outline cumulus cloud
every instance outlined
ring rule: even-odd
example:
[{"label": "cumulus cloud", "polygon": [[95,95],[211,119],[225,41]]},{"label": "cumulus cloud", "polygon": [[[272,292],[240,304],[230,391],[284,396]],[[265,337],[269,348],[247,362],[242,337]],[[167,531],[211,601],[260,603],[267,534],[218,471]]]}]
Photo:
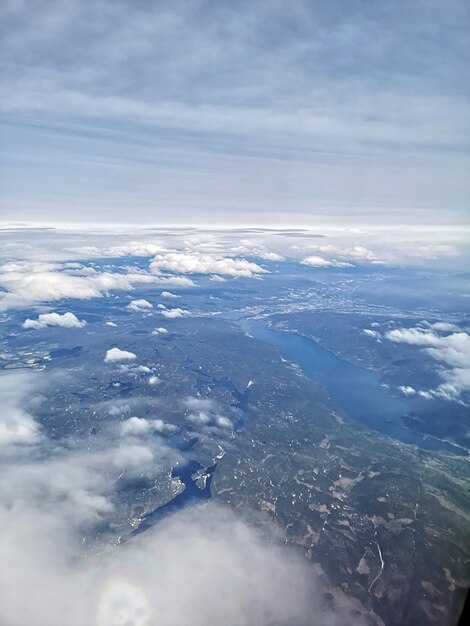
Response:
[{"label": "cumulus cloud", "polygon": [[158,327],[152,331],[152,335],[168,334],[168,330],[166,328],[162,327]]},{"label": "cumulus cloud", "polygon": [[182,317],[186,315],[189,315],[189,311],[186,310],[178,307],[179,308],[175,308],[166,310],[162,310],[161,313],[165,318],[170,319]]},{"label": "cumulus cloud", "polygon": [[442,332],[459,332],[460,328],[456,325],[451,323],[445,322],[434,322],[436,323],[429,324],[429,327],[434,330]]},{"label": "cumulus cloud", "polygon": [[68,312],[61,314],[53,312],[51,313],[40,314],[37,320],[27,318],[21,326],[26,329],[39,329],[51,326],[55,326],[67,328],[81,328],[86,325],[86,321],[78,319],[73,313]]},{"label": "cumulus cloud", "polygon": [[132,311],[147,311],[153,308],[153,306],[151,303],[144,299],[135,299],[137,300],[133,300],[128,304],[127,308]]},{"label": "cumulus cloud", "polygon": [[148,420],[148,419],[133,416],[123,422],[120,427],[121,435],[125,436],[129,435],[140,436],[155,432],[175,431],[175,427],[172,425],[167,425],[163,420],[159,419]]},{"label": "cumulus cloud", "polygon": [[325,246],[320,246],[319,249],[322,253],[339,258],[342,260],[360,262],[380,263],[380,261],[372,250],[362,245],[356,245],[349,247],[342,247],[329,244]]},{"label": "cumulus cloud", "polygon": [[461,332],[445,335],[437,334],[436,329],[440,327],[435,325],[431,328],[401,328],[392,330],[385,333],[385,338],[396,343],[403,343],[421,347],[434,359],[445,366],[437,371],[444,382],[435,389],[426,392],[434,397],[439,397],[449,400],[458,400],[462,394],[470,392],[470,337],[468,333]]},{"label": "cumulus cloud", "polygon": [[352,267],[352,264],[343,261],[339,261],[335,259],[327,259],[320,256],[313,255],[305,258],[301,261],[301,264],[319,268],[334,267],[340,268],[341,267]]},{"label": "cumulus cloud", "polygon": [[249,278],[269,272],[257,264],[241,258],[221,257],[217,257],[200,253],[195,251],[193,252],[172,252],[156,255],[150,264],[150,270],[156,274],[158,274],[163,271],[181,274],[215,274],[237,278],[242,277]]},{"label": "cumulus cloud", "polygon": [[105,362],[116,362],[131,361],[137,358],[135,354],[129,351],[122,350],[116,347],[107,350],[105,358]]},{"label": "cumulus cloud", "polygon": [[0,310],[24,307],[43,302],[50,302],[65,299],[89,299],[103,296],[114,290],[132,291],[136,284],[155,284],[185,286],[195,285],[188,277],[180,276],[157,276],[147,272],[130,269],[126,272],[99,271],[91,266],[79,269],[69,268],[57,263],[22,261],[7,263],[0,267],[0,285],[4,290],[0,295]]},{"label": "cumulus cloud", "polygon": [[244,245],[233,246],[230,250],[230,252],[237,255],[241,255],[241,254],[255,257],[259,258],[263,260],[272,261],[284,261],[285,257],[278,253],[273,251],[266,250],[265,248],[255,245],[247,239],[242,240]]},{"label": "cumulus cloud", "polygon": [[133,256],[142,257],[150,257],[155,255],[160,252],[165,252],[168,248],[158,243],[133,241],[123,244],[110,247],[106,250],[105,255],[111,257]]},{"label": "cumulus cloud", "polygon": [[399,386],[399,390],[406,396],[409,397],[414,395],[417,393],[415,389],[413,387],[409,386]]},{"label": "cumulus cloud", "polygon": [[168,291],[162,291],[161,294],[162,297],[167,298],[177,298],[181,297],[181,296]]},{"label": "cumulus cloud", "polygon": [[183,406],[188,410],[187,419],[203,430],[214,433],[214,427],[218,427],[222,429],[232,429],[233,423],[231,418],[224,414],[224,408],[220,403],[213,399],[200,397],[188,396],[182,402]]},{"label": "cumulus cloud", "polygon": [[266,260],[275,262],[278,261],[284,261],[285,257],[275,252],[269,251],[260,251],[255,255],[264,260]]}]

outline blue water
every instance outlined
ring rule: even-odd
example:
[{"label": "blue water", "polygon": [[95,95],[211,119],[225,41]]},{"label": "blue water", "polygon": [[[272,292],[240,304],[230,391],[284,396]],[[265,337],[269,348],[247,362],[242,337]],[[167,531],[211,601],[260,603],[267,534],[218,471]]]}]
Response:
[{"label": "blue water", "polygon": [[466,456],[467,452],[462,448],[440,440],[415,433],[404,425],[402,418],[408,411],[406,402],[396,397],[385,387],[381,385],[379,373],[358,367],[341,359],[312,340],[291,332],[271,330],[263,320],[243,320],[242,325],[243,329],[255,338],[273,345],[282,357],[297,364],[307,377],[323,385],[334,403],[352,418],[374,430],[404,443],[414,445],[426,450],[446,450],[458,455]]},{"label": "blue water", "polygon": [[[145,516],[137,529],[130,534],[129,539],[145,531],[167,517],[186,507],[194,504],[198,501],[203,501],[211,498],[211,484],[213,475],[216,468],[216,464],[204,469],[202,465],[192,459],[185,463],[172,469],[172,477],[179,478],[185,487],[183,491],[168,502]],[[206,481],[203,488],[198,487],[192,476],[199,470],[203,470],[206,475]]]},{"label": "blue water", "polygon": [[[137,529],[130,533],[129,539],[145,531],[167,517],[186,507],[211,498],[211,486],[213,475],[217,466],[217,461],[209,467],[205,468],[196,460],[188,458],[184,463],[173,468],[171,477],[178,478],[184,485],[184,491],[165,504],[146,515]],[[234,429],[239,430],[243,427],[244,415],[247,411],[250,392],[248,388],[241,394],[227,377],[216,379],[205,375],[204,379],[198,371],[200,376],[197,381],[196,387],[199,392],[201,387],[209,382],[216,387],[224,388],[231,392],[234,399],[232,406],[238,410],[237,418],[233,422]],[[179,434],[171,436],[171,444],[181,452],[188,453],[199,440],[196,436],[187,441]],[[193,477],[198,470],[203,470],[206,477],[204,488],[199,487]],[[188,359],[184,367],[190,367],[192,362]]]}]

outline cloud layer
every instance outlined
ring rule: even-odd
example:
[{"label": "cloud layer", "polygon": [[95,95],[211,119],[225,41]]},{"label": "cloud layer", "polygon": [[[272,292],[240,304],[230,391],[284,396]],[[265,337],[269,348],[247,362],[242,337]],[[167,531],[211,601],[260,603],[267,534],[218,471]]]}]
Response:
[{"label": "cloud layer", "polygon": [[[215,626],[222,623],[228,626],[308,626],[314,614],[317,626],[329,626],[334,622],[322,606],[319,582],[305,561],[285,548],[270,542],[246,520],[215,504],[184,510],[123,545],[100,545],[94,541],[100,530],[129,516],[122,506],[119,482],[122,478],[160,480],[163,473],[182,458],[158,436],[169,427],[161,419],[148,420],[134,416],[118,424],[110,422],[105,432],[80,442],[49,440],[46,435],[3,439],[0,466],[0,623],[10,626],[81,626],[95,624],[99,626],[173,626],[192,623],[196,626]],[[34,421],[24,407],[25,397],[37,393],[38,379],[15,372],[0,375],[0,393],[12,386],[18,394],[2,396],[1,424],[31,427]],[[215,407],[188,400],[188,408],[211,409]]]},{"label": "cloud layer", "polygon": [[7,122],[2,138],[5,146],[7,171],[3,193],[6,215],[13,220],[62,215],[66,206],[69,219],[95,219],[98,211],[109,220],[150,223],[163,216],[167,223],[228,223],[304,222],[327,214],[341,223],[344,216],[358,215],[366,224],[372,218],[408,221],[411,207],[417,220],[426,221],[436,208],[444,221],[454,211],[462,222],[468,196],[468,141],[468,95],[461,84],[468,68],[468,13],[465,0],[452,0],[444,5],[434,0],[386,0],[380,3],[331,2],[326,11],[322,2],[301,0],[294,5],[236,1],[222,4],[204,0],[136,4],[128,0],[115,1],[111,12],[107,0],[96,0],[91,7],[79,1],[5,0],[1,57],[6,86],[0,100]]}]

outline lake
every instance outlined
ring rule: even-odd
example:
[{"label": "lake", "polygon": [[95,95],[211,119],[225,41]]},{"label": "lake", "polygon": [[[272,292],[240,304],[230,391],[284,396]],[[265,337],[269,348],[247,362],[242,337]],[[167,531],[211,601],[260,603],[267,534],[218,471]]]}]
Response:
[{"label": "lake", "polygon": [[413,432],[405,426],[402,419],[408,412],[406,401],[394,396],[390,390],[381,384],[381,378],[378,372],[359,367],[339,358],[313,340],[295,333],[270,329],[264,320],[241,320],[242,328],[253,337],[274,346],[283,358],[298,365],[308,378],[323,385],[334,403],[352,418],[376,431],[407,444],[414,445],[426,450],[445,450],[461,456],[466,456],[467,452],[458,446],[429,436],[424,436]]}]

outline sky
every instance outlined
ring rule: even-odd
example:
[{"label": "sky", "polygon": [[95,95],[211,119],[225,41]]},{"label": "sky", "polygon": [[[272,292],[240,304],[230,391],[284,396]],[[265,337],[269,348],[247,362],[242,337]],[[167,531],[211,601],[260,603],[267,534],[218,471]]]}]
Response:
[{"label": "sky", "polygon": [[0,222],[92,222],[155,225],[216,225],[313,226],[319,223],[468,224],[470,189],[469,37],[470,5],[464,0],[398,0],[218,1],[190,0],[166,2],[143,0],[3,0],[0,60],[4,79],[0,100],[1,126]]}]

